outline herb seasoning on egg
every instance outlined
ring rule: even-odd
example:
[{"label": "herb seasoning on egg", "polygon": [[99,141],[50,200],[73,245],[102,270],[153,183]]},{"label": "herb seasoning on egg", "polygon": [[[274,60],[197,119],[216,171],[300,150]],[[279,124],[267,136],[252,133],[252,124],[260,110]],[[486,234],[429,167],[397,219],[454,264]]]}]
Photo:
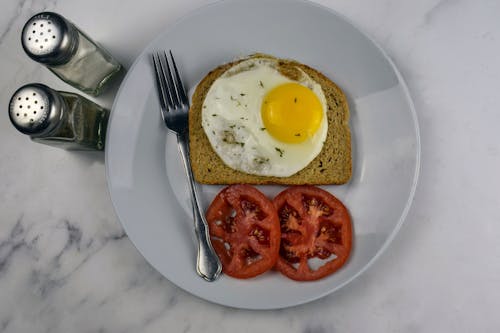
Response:
[{"label": "herb seasoning on egg", "polygon": [[283,157],[284,152],[285,151],[277,147],[275,147],[275,150],[279,153],[280,157]]}]

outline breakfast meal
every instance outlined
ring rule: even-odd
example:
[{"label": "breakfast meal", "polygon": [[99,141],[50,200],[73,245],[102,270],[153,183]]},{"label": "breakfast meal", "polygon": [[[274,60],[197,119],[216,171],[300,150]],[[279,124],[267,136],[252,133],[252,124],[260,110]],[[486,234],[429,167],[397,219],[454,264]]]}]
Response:
[{"label": "breakfast meal", "polygon": [[282,184],[286,185],[321,184],[344,184],[351,178],[351,149],[348,106],[345,95],[333,82],[315,69],[295,61],[280,59],[260,53],[216,67],[205,76],[195,89],[189,114],[190,152],[192,170],[197,181],[206,184]]},{"label": "breakfast meal", "polygon": [[[330,193],[312,185],[325,184],[343,184],[349,180],[352,172],[349,112],[346,97],[334,83],[318,71],[296,61],[280,59],[265,54],[255,54],[217,67],[204,77],[195,89],[189,114],[189,133],[191,165],[196,180],[201,183],[229,185],[217,194],[206,212],[211,242],[222,264],[222,271],[228,276],[245,279],[254,277],[274,269],[291,279],[299,281],[314,281],[328,276],[343,266],[350,254],[352,242],[352,228],[349,214],[345,206]],[[272,200],[250,184],[268,184],[299,185],[286,188]]]},{"label": "breakfast meal", "polygon": [[326,191],[312,185],[289,187],[277,195],[272,202],[257,189],[249,185],[230,185],[222,190],[215,198],[206,212],[210,235],[213,246],[222,263],[223,273],[238,278],[250,278],[266,272],[274,267],[285,276],[298,281],[313,281],[329,276],[343,266],[350,254],[352,243],[352,227],[348,211],[338,199]]}]

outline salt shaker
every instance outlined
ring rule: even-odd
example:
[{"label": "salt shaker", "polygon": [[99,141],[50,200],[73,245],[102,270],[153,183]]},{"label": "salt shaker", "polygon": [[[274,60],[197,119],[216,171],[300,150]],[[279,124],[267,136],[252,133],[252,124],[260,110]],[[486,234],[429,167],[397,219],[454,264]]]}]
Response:
[{"label": "salt shaker", "polygon": [[23,28],[21,40],[23,48],[29,57],[35,61],[45,65],[50,70],[67,83],[89,94],[96,96],[100,94],[107,82],[121,70],[122,66],[110,55],[76,27],[76,26],[60,15],[52,12],[42,12],[29,19]]},{"label": "salt shaker", "polygon": [[33,83],[19,88],[12,96],[9,105],[9,116],[12,123],[19,131],[30,136],[33,141],[70,150],[100,150],[104,149],[106,130],[109,112],[91,101],[77,94],[66,92],[56,91],[43,84]]}]

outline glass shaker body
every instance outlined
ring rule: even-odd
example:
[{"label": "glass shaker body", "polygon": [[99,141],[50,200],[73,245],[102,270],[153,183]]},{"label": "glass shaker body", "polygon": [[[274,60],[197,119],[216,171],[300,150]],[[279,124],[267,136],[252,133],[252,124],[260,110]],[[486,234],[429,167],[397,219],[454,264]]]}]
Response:
[{"label": "glass shaker body", "polygon": [[27,54],[34,60],[45,65],[51,71],[64,81],[82,91],[95,96],[99,95],[108,82],[122,70],[122,66],[106,51],[90,38],[82,32],[73,24],[58,14],[50,12],[44,12],[34,16],[26,23],[22,33],[22,45]]}]

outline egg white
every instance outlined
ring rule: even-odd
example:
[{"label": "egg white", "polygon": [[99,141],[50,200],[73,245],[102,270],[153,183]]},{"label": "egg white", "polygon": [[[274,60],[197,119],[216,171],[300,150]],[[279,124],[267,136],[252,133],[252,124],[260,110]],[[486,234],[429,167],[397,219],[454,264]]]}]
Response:
[{"label": "egg white", "polygon": [[[212,147],[225,164],[234,169],[254,175],[284,177],[291,176],[305,167],[320,153],[327,135],[327,102],[321,86],[302,71],[302,78],[298,81],[294,81],[282,75],[277,69],[277,62],[273,59],[248,59],[232,67],[214,81],[205,98],[202,108],[202,126]],[[261,105],[267,93],[277,86],[289,82],[296,82],[305,86],[312,90],[320,100],[323,112],[323,116],[319,129],[312,137],[302,143],[285,143],[274,138],[266,130],[261,117]]]}]

